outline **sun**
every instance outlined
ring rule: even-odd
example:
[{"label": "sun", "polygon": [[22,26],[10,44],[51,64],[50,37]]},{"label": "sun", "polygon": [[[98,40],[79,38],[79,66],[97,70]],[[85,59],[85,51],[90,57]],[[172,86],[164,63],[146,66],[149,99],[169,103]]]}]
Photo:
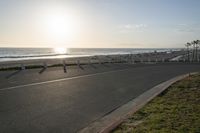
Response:
[{"label": "sun", "polygon": [[46,19],[46,26],[48,33],[54,36],[55,37],[68,37],[74,34],[75,28],[76,28],[73,22],[72,23],[72,18],[65,16],[61,14],[53,14],[49,15]]},{"label": "sun", "polygon": [[62,42],[67,41],[71,39],[72,39],[72,36],[73,38],[78,29],[77,28],[76,22],[74,21],[72,17],[61,14],[51,14],[46,20],[46,26],[48,34],[53,39],[55,40],[53,41]]},{"label": "sun", "polygon": [[49,41],[50,41],[56,44],[61,45],[66,44],[64,43],[69,42],[71,41],[78,36],[79,31],[80,29],[80,25],[78,20],[76,16],[77,15],[75,15],[71,13],[70,15],[70,12],[57,10],[47,10],[49,11],[44,13],[42,18],[43,24],[43,28],[45,36],[47,36]]}]

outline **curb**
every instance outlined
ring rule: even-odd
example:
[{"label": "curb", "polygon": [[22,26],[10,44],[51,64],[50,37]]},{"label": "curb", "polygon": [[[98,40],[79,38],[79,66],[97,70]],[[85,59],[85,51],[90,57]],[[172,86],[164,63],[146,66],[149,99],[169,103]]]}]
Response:
[{"label": "curb", "polygon": [[141,108],[155,97],[165,90],[174,83],[191,75],[197,74],[199,72],[192,72],[194,73],[190,73],[178,76],[171,79],[162,83],[157,85],[149,90],[145,92],[136,98],[123,105],[109,114],[88,125],[88,126],[77,132],[80,133],[108,133],[114,129],[126,119],[131,115]]}]

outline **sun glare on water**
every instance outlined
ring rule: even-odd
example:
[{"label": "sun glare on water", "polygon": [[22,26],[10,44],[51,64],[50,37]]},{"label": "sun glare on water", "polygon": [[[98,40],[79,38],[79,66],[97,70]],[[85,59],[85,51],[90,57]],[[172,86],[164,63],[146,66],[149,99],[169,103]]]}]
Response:
[{"label": "sun glare on water", "polygon": [[66,54],[67,52],[67,48],[61,47],[55,47],[57,48],[53,48],[55,53],[58,54]]}]

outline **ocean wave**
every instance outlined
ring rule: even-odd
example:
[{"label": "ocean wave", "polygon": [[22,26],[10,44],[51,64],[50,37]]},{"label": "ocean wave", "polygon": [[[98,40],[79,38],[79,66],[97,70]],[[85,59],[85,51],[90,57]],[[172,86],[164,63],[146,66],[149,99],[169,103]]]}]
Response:
[{"label": "ocean wave", "polygon": [[47,57],[52,56],[57,56],[68,55],[70,54],[44,54],[40,55],[17,55],[11,56],[13,55],[9,56],[0,56],[0,58],[24,58],[37,57],[45,57],[49,56]]}]

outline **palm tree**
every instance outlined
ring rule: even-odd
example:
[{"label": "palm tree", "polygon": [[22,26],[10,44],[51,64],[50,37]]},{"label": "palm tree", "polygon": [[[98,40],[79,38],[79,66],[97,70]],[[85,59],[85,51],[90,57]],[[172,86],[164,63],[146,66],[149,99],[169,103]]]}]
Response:
[{"label": "palm tree", "polygon": [[188,60],[189,62],[190,60],[190,53],[189,48],[191,45],[192,44],[188,42],[184,45],[187,47]]},{"label": "palm tree", "polygon": [[197,40],[197,58],[198,62],[200,58],[199,56],[199,52],[198,48],[200,47],[200,40]]},{"label": "palm tree", "polygon": [[192,41],[191,44],[193,46],[192,51],[192,61],[195,61],[195,53],[196,41]]},{"label": "palm tree", "polygon": [[197,61],[197,48],[198,40],[196,40],[195,43],[195,61]]},{"label": "palm tree", "polygon": [[194,45],[195,51],[195,61],[198,61],[198,48],[199,40],[195,40],[194,43],[195,41],[195,47]]}]

